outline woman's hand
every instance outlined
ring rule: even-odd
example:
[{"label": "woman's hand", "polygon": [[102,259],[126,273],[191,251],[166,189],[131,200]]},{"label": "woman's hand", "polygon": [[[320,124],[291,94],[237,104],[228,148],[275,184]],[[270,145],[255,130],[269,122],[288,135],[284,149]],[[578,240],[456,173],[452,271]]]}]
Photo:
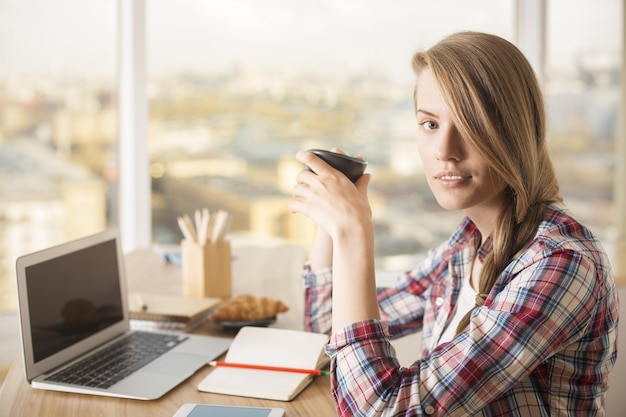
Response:
[{"label": "woman's hand", "polygon": [[[301,213],[308,217],[333,238],[365,222],[371,223],[371,210],[367,196],[367,188],[370,178],[370,174],[363,174],[354,184],[343,174],[312,153],[305,151],[301,151],[296,154],[296,159],[308,166],[312,171],[305,169],[299,173],[292,194],[294,198],[289,204],[289,211]],[[335,148],[334,152],[344,153]]]},{"label": "woman's hand", "polygon": [[302,151],[295,155],[297,159],[311,168],[314,172],[304,169],[297,177],[297,183],[293,190],[293,198],[289,205],[290,211],[301,213],[313,220],[320,228],[312,254],[311,265],[314,269],[332,264],[333,272],[333,292],[332,327],[335,332],[350,324],[358,321],[379,318],[374,270],[374,236],[371,210],[367,196],[370,174],[363,174],[354,184],[344,175],[310,152]]}]

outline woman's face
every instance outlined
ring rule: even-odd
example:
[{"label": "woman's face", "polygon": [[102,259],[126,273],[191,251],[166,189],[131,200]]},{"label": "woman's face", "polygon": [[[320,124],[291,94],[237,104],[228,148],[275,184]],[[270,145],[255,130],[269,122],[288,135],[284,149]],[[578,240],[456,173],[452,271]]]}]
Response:
[{"label": "woman's face", "polygon": [[427,67],[419,76],[416,100],[417,104],[416,114],[418,127],[417,139],[419,152],[424,168],[428,183],[438,202],[443,208],[451,210],[464,210],[471,219],[487,217],[495,218],[504,205],[502,194],[506,184],[467,141],[461,136],[454,123],[452,117],[431,71]]}]

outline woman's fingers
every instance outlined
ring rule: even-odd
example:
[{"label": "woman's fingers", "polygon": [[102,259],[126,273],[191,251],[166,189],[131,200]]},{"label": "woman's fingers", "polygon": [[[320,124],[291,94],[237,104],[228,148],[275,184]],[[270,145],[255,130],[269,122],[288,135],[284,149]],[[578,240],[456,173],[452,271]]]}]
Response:
[{"label": "woman's fingers", "polygon": [[296,159],[305,164],[309,170],[319,175],[323,175],[328,172],[332,172],[332,168],[323,160],[316,155],[310,152],[306,151],[299,151],[296,155]]},{"label": "woman's fingers", "polygon": [[370,179],[370,174],[363,174],[356,183],[352,183],[344,174],[332,168],[314,154],[306,151],[301,151],[296,154],[297,160],[309,166],[311,170],[304,169],[296,176],[296,183],[292,189],[292,199],[287,206],[291,212],[300,213],[308,217],[318,225],[321,229],[330,234],[352,227],[358,227],[359,222],[371,220],[371,210],[367,196],[367,189]]}]

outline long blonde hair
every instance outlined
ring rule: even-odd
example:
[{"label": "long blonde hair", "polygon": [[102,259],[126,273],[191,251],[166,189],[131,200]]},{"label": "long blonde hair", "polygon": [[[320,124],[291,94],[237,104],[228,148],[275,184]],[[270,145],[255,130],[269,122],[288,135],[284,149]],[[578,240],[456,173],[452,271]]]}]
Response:
[{"label": "long blonde hair", "polygon": [[[546,143],[546,118],[542,92],[532,67],[517,47],[501,37],[479,32],[461,32],[450,35],[426,51],[415,53],[411,65],[418,76],[424,68],[430,68],[461,135],[482,157],[508,185],[504,191],[506,203],[498,218],[493,234],[493,251],[485,258],[480,278],[476,308],[482,304],[505,267],[534,237],[546,204],[560,202],[559,188]],[[472,308],[459,323],[457,332],[462,332],[469,323]]]}]

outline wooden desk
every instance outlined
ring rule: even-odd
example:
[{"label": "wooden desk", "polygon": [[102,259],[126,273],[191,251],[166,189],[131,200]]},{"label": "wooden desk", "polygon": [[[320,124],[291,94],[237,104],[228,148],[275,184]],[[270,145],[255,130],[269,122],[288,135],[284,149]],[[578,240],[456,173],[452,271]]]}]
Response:
[{"label": "wooden desk", "polygon": [[[318,377],[310,386],[291,402],[274,401],[199,392],[196,387],[210,370],[207,366],[160,399],[152,401],[133,400],[39,390],[31,388],[24,378],[22,360],[20,356],[13,361],[0,395],[0,417],[43,416],[84,417],[89,416],[170,417],[185,402],[274,407],[285,408],[287,417],[332,416],[336,414],[330,391],[328,377]],[[302,329],[302,291],[298,273],[305,256],[303,249],[287,245],[264,247],[243,244],[233,245],[235,259],[233,263],[233,294],[248,292],[280,298],[290,305],[290,311],[279,316],[275,327]],[[130,253],[126,258],[127,280],[130,291],[151,291],[157,293],[181,293],[180,268],[175,265],[163,263],[156,251],[150,249]],[[199,333],[223,335],[220,329],[209,322],[193,331]]]}]

